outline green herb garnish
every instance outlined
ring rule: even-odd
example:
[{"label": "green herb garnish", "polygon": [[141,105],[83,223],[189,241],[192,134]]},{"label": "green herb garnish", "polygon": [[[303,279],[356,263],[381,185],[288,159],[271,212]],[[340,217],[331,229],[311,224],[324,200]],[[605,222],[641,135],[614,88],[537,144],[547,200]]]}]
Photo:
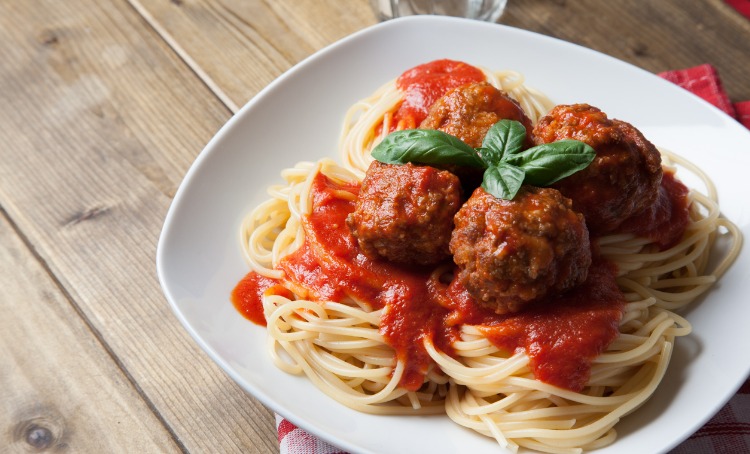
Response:
[{"label": "green herb garnish", "polygon": [[390,134],[372,150],[372,156],[380,162],[391,164],[404,164],[408,162],[430,165],[454,165],[484,168],[482,188],[495,197],[512,200],[523,183],[539,186],[548,186],[587,167],[595,157],[595,149],[580,141],[567,139],[523,149],[527,129],[519,122],[511,120],[501,120],[490,128],[480,148],[474,149],[456,137],[438,130],[416,129],[397,131]]},{"label": "green herb garnish", "polygon": [[383,141],[373,149],[372,156],[383,163],[392,164],[404,164],[408,162],[432,165],[449,164],[476,167],[486,167],[485,163],[473,148],[457,138],[441,131],[426,129],[409,129],[394,132],[385,137]]}]

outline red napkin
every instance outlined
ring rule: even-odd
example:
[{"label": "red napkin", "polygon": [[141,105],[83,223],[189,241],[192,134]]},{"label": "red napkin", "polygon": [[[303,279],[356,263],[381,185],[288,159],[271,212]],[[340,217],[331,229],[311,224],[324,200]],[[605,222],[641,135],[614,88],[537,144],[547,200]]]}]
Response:
[{"label": "red napkin", "polygon": [[[713,66],[709,64],[705,64],[694,67],[680,70],[669,71],[658,74],[663,78],[680,86],[688,90],[712,104],[731,116],[735,118],[746,127],[750,128],[750,101],[732,103],[724,90],[717,72]],[[750,10],[750,0],[746,2]]]},{"label": "red napkin", "polygon": [[725,3],[732,7],[737,11],[749,19],[750,19],[750,0],[725,0]]},{"label": "red napkin", "polygon": [[[687,440],[674,449],[670,454],[737,453],[750,452],[750,380],[748,380],[722,410]],[[694,93],[738,120],[750,129],[750,101],[731,103],[723,88],[717,72],[713,66],[706,64],[695,67],[659,73],[660,76]],[[281,454],[346,454],[345,452],[317,438],[277,415],[276,423]],[[742,5],[750,18],[750,0],[724,0],[728,3],[736,3],[739,10]]]}]

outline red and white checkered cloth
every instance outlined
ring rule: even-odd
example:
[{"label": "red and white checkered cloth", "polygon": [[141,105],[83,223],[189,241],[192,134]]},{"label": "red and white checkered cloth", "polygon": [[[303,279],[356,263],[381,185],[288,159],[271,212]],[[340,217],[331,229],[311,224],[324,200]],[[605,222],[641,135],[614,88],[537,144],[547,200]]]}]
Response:
[{"label": "red and white checkered cloth", "polygon": [[[705,64],[694,67],[680,70],[668,71],[658,74],[663,78],[680,86],[694,93],[736,119],[745,126],[750,128],[750,100],[741,102],[732,103],[724,90],[720,79],[717,72],[713,66],[709,64]],[[748,7],[750,10],[750,0],[747,1]]]},{"label": "red and white checkered cloth", "polygon": [[301,429],[279,415],[276,415],[276,425],[278,433],[279,448],[281,454],[348,454]]},{"label": "red and white checkered cloth", "polygon": [[[674,449],[670,454],[699,454],[744,453],[750,452],[750,380],[748,380],[726,405],[707,423],[687,440]],[[750,101],[731,103],[723,88],[715,68],[707,63],[696,67],[659,73],[660,76],[694,93],[735,118],[750,129]],[[281,454],[346,454],[345,452],[317,438],[277,415],[276,423]],[[750,19],[750,0],[724,0],[728,3],[735,3],[744,8]]]}]

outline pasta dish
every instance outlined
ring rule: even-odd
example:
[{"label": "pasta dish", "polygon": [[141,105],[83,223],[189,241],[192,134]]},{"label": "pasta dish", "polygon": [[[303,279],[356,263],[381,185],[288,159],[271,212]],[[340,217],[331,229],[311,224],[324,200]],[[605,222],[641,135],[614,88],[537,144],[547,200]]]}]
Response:
[{"label": "pasta dish", "polygon": [[[452,60],[439,60],[412,67],[345,111],[337,160],[304,161],[280,172],[284,183],[268,188],[269,198],[247,215],[240,229],[241,245],[250,270],[231,293],[234,305],[245,317],[267,329],[268,355],[282,371],[304,375],[331,398],[358,411],[380,414],[442,414],[514,451],[521,447],[544,452],[581,452],[614,443],[616,422],[642,405],[655,391],[666,370],[676,338],[690,334],[691,324],[677,313],[709,290],[735,260],[742,240],[738,228],[721,215],[711,178],[678,154],[656,147],[634,126],[585,103],[559,105],[526,84],[517,71],[495,71]],[[703,182],[703,188],[687,188],[679,178],[686,173]],[[713,247],[720,236],[731,245],[719,258]]]}]

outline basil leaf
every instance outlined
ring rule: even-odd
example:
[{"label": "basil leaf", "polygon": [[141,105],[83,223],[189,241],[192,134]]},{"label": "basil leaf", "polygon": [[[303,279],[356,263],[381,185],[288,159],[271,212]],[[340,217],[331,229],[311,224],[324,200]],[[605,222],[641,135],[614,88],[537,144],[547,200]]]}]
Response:
[{"label": "basil leaf", "polygon": [[594,149],[583,142],[570,139],[566,139],[533,147],[522,152],[506,158],[506,162],[524,169],[526,177],[525,183],[537,186],[548,186],[587,167],[593,160],[596,154]]},{"label": "basil leaf", "polygon": [[537,146],[523,150],[527,131],[521,122],[504,119],[492,126],[484,138],[482,146],[476,150],[456,137],[438,130],[416,129],[397,131],[388,135],[372,151],[372,157],[386,164],[404,164],[410,162],[436,166],[453,165],[485,168],[482,185],[486,191],[496,197],[510,200],[514,198],[523,183],[541,187],[548,186],[588,166],[597,154],[592,147],[580,141],[568,139]]},{"label": "basil leaf", "polygon": [[411,129],[392,132],[386,136],[371,152],[372,156],[379,161],[388,164],[404,164],[408,162],[431,165],[452,164],[461,166],[480,167],[485,167],[483,160],[472,147],[455,137],[439,130],[419,129]]},{"label": "basil leaf", "polygon": [[488,165],[492,165],[496,164],[521,150],[526,138],[526,128],[518,121],[503,119],[494,124],[488,131],[484,138],[480,152],[482,157]]},{"label": "basil leaf", "polygon": [[510,200],[514,198],[524,181],[525,171],[521,168],[501,161],[498,165],[490,166],[485,170],[481,187],[490,194],[498,198]]}]

